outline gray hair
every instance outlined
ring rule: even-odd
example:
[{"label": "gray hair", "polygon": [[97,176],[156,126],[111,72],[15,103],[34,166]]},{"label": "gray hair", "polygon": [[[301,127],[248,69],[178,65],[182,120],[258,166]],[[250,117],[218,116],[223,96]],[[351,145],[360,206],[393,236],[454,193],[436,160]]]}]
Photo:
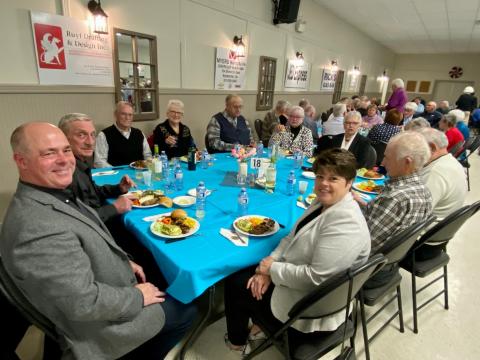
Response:
[{"label": "gray hair", "polygon": [[173,106],[177,106],[181,108],[182,109],[184,109],[184,103],[180,100],[176,99],[172,99],[168,101],[167,106],[167,110],[168,112],[172,105]]},{"label": "gray hair", "polygon": [[424,136],[415,131],[406,131],[397,134],[390,139],[389,144],[394,147],[397,160],[401,160],[407,157],[411,158],[412,160],[415,171],[419,170],[427,163],[431,156],[431,152],[428,144]]},{"label": "gray hair", "polygon": [[444,115],[442,119],[446,121],[449,127],[455,127],[456,123],[457,123],[457,119],[455,115],[456,114],[447,113],[449,114]]},{"label": "gray hair", "polygon": [[67,135],[70,129],[70,126],[72,122],[79,121],[87,121],[92,122],[92,120],[88,115],[81,113],[71,113],[64,115],[59,121],[58,126],[62,131],[63,133]]},{"label": "gray hair", "polygon": [[338,103],[334,105],[333,104],[332,112],[335,117],[338,117],[343,115],[346,111],[346,104],[342,103]]},{"label": "gray hair", "polygon": [[289,115],[293,113],[295,111],[299,113],[300,113],[300,114],[303,118],[305,117],[305,113],[304,109],[300,106],[292,106],[289,110]]},{"label": "gray hair", "polygon": [[447,109],[449,106],[449,101],[445,100],[443,100],[439,102],[439,105],[443,103],[445,106],[446,104]]},{"label": "gray hair", "polygon": [[433,144],[439,149],[443,149],[448,147],[448,139],[444,132],[441,131],[433,128],[423,128],[418,130],[418,132],[424,136],[426,140],[429,144]]},{"label": "gray hair", "polygon": [[133,104],[132,104],[129,102],[123,101],[119,101],[116,103],[115,112],[117,112],[119,111],[121,107],[125,106],[129,106],[133,111]]},{"label": "gray hair", "polygon": [[465,119],[465,114],[462,110],[458,109],[455,109],[450,111],[449,110],[448,114],[451,114],[455,116],[457,122],[463,122]]},{"label": "gray hair", "polygon": [[404,88],[404,81],[402,79],[398,78],[393,80],[392,79],[391,85],[393,85],[397,87],[398,88]]},{"label": "gray hair", "polygon": [[303,108],[304,108],[311,103],[308,101],[310,100],[303,98],[299,101],[298,107],[299,106]]},{"label": "gray hair", "polygon": [[350,111],[349,113],[348,111],[344,118],[344,122],[351,118],[361,122],[362,121],[362,117],[360,113],[356,111]]},{"label": "gray hair", "polygon": [[424,118],[423,117],[419,117],[410,121],[404,128],[405,131],[414,130],[418,130],[422,128],[427,128],[431,127],[430,123]]},{"label": "gray hair", "polygon": [[407,102],[404,107],[404,109],[410,110],[414,112],[416,112],[418,108],[418,105],[414,102]]},{"label": "gray hair", "polygon": [[291,105],[288,101],[284,100],[280,100],[276,102],[275,110],[279,111],[288,109]]}]

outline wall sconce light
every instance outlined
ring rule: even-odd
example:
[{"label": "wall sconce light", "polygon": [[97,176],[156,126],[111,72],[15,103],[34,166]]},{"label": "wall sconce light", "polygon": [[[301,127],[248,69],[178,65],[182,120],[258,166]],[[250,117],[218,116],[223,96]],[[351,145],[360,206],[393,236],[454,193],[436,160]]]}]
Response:
[{"label": "wall sconce light", "polygon": [[330,68],[332,72],[337,72],[338,70],[338,62],[336,60],[332,60],[331,62],[331,66]]},{"label": "wall sconce light", "polygon": [[233,41],[234,44],[233,51],[235,53],[236,57],[245,57],[245,44],[243,43],[242,36],[239,36],[235,35]]},{"label": "wall sconce light", "polygon": [[377,81],[384,82],[388,81],[388,78],[386,70],[384,70],[382,74],[378,78],[377,76]]},{"label": "wall sconce light", "polygon": [[359,75],[360,75],[360,71],[358,66],[354,66],[353,70],[352,70],[349,72],[351,76],[355,77]]},{"label": "wall sconce light", "polygon": [[303,52],[298,52],[297,50],[296,55],[296,64],[299,65],[303,65],[304,63],[304,59]]},{"label": "wall sconce light", "polygon": [[97,1],[93,0],[88,1],[88,8],[92,14],[92,20],[91,27],[93,32],[100,34],[108,34],[108,15],[104,11],[101,6],[100,0]]}]

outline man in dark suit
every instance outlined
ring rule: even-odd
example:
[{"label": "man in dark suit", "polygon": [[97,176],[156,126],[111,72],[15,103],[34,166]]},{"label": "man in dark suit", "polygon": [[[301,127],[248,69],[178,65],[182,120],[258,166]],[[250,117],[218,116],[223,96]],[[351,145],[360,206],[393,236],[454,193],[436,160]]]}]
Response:
[{"label": "man in dark suit", "polygon": [[20,179],[17,189],[6,214],[0,237],[0,252],[8,276],[31,305],[53,323],[61,341],[63,358],[94,359],[107,359],[125,356],[134,359],[163,359],[171,348],[181,339],[191,324],[195,311],[192,306],[181,304],[166,295],[146,279],[142,267],[130,260],[125,252],[118,247],[95,211],[76,198],[69,188],[75,166],[75,159],[65,135],[56,126],[46,123],[27,123],[15,129],[11,137],[11,144]]},{"label": "man in dark suit", "polygon": [[316,154],[323,150],[335,147],[345,149],[353,153],[357,161],[357,168],[370,168],[375,165],[376,158],[374,158],[370,143],[368,139],[358,133],[362,123],[361,114],[355,111],[351,111],[346,114],[344,118],[344,127],[345,133],[331,136],[324,136],[319,139],[317,145]]}]

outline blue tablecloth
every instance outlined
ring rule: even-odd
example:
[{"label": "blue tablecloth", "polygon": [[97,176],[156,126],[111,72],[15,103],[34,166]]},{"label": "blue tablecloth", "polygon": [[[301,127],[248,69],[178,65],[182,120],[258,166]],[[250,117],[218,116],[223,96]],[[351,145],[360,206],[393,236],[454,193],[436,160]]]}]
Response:
[{"label": "blue tablecloth", "polygon": [[[240,188],[233,186],[220,186],[227,172],[237,171],[237,161],[226,154],[217,154],[213,166],[203,170],[197,165],[197,171],[188,171],[186,165],[182,163],[184,174],[184,190],[167,195],[173,197],[184,194],[191,188],[195,188],[199,181],[204,181],[208,189],[215,189],[207,198],[206,215],[200,222],[199,235],[188,237],[184,240],[167,244],[163,238],[153,235],[149,229],[151,223],[143,220],[145,217],[170,211],[162,207],[157,207],[146,209],[134,209],[124,215],[125,226],[150,250],[169,284],[166,290],[171,296],[184,303],[189,303],[218,281],[243,268],[257,263],[271,252],[283,237],[288,234],[289,230],[305,210],[296,206],[297,191],[293,197],[286,194],[286,181],[288,172],[293,168],[293,159],[281,159],[277,165],[277,186],[274,194],[269,194],[260,188],[247,188],[250,201],[248,213],[271,217],[286,227],[271,236],[258,238],[250,236],[249,247],[237,247],[219,233],[220,228],[230,228],[237,215],[237,198]],[[124,168],[114,175],[93,177],[98,185],[118,183],[123,175],[127,174],[134,180],[134,169]],[[296,173],[297,180],[307,180],[309,184],[306,195],[313,192],[313,181],[301,177],[302,170],[298,169]],[[185,209],[190,217],[195,217],[195,206]],[[154,181],[153,189],[162,189],[162,183]],[[146,188],[137,181],[140,189]]]}]

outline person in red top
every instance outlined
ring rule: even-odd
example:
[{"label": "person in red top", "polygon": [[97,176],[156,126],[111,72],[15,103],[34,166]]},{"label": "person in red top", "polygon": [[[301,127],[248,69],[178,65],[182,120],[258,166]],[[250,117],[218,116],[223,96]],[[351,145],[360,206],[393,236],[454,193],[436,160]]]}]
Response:
[{"label": "person in red top", "polygon": [[464,138],[462,134],[456,127],[456,117],[452,114],[448,114],[443,116],[439,123],[440,130],[444,131],[448,139],[448,143],[447,152],[459,142],[464,142]]}]

